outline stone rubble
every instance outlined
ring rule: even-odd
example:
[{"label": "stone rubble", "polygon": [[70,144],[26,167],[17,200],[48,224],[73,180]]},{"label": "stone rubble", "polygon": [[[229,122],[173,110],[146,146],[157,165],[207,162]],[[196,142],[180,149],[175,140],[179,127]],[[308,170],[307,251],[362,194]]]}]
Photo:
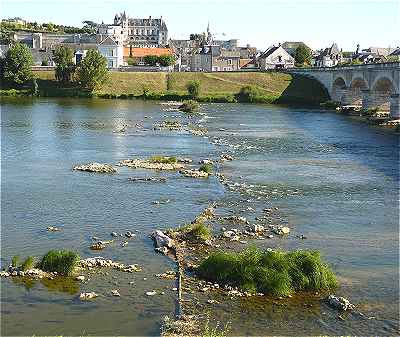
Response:
[{"label": "stone rubble", "polygon": [[186,177],[197,178],[205,178],[209,177],[210,174],[206,172],[198,170],[192,169],[185,169],[187,170],[182,170],[178,172]]},{"label": "stone rubble", "polygon": [[84,292],[79,295],[79,299],[83,301],[93,299],[99,296],[98,295],[98,294],[94,292]]},{"label": "stone rubble", "polygon": [[164,177],[130,177],[129,176],[128,181],[135,182],[165,182],[168,180]]},{"label": "stone rubble", "polygon": [[96,267],[107,267],[115,269],[120,271],[132,273],[141,271],[141,268],[136,264],[128,265],[122,264],[124,263],[115,262],[109,259],[106,259],[102,257],[92,257],[90,258],[84,259],[79,261],[78,266],[84,269],[88,269]]},{"label": "stone rubble", "polygon": [[85,171],[89,172],[106,173],[116,173],[117,171],[112,165],[108,164],[103,164],[95,162],[87,164],[77,165],[73,167],[73,170]]},{"label": "stone rubble", "polygon": [[154,163],[147,160],[137,159],[126,159],[128,160],[123,160],[119,162],[118,166],[126,166],[132,168],[154,169],[157,170],[177,170],[182,169],[186,166],[180,163]]},{"label": "stone rubble", "polygon": [[326,299],[329,305],[334,308],[338,309],[342,311],[346,311],[355,309],[355,305],[353,305],[350,301],[343,297],[337,297],[333,295],[329,295],[327,299]]}]

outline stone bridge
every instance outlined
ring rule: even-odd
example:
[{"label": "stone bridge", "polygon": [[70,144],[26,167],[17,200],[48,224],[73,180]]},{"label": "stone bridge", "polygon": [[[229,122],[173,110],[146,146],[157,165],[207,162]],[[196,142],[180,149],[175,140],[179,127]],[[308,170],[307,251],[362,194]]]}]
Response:
[{"label": "stone bridge", "polygon": [[296,68],[288,70],[288,72],[300,74],[314,78],[320,82],[327,90],[330,96],[331,100],[339,102],[343,105],[358,105],[365,109],[371,109],[376,108],[380,111],[390,111],[391,118],[400,118],[400,101],[399,96],[400,84],[400,62],[393,62],[389,63],[383,63],[360,65],[346,66],[327,68],[329,67],[311,68]]}]

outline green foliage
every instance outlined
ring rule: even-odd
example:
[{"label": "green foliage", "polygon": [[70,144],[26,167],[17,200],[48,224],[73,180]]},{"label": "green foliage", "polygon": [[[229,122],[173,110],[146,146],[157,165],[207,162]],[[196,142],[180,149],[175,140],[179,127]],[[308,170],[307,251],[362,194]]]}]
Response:
[{"label": "green foliage", "polygon": [[154,55],[146,55],[144,58],[144,63],[147,65],[155,66],[158,62],[158,56]]},{"label": "green foliage", "polygon": [[127,64],[131,66],[133,66],[137,65],[137,63],[133,58],[129,57],[127,60]]},{"label": "green foliage", "polygon": [[154,66],[158,64],[161,66],[169,66],[174,64],[175,63],[175,59],[173,55],[159,55],[161,56],[153,55],[146,55],[144,58],[144,63],[147,65]]},{"label": "green foliage", "polygon": [[21,85],[25,83],[33,78],[33,74],[31,68],[33,64],[33,58],[31,53],[28,47],[24,44],[16,43],[6,52],[4,60],[2,60],[1,69],[1,79],[6,81],[17,85]]},{"label": "green foliage", "polygon": [[199,169],[199,170],[207,173],[210,174],[213,172],[213,165],[209,163],[205,164],[203,164]]},{"label": "green foliage", "polygon": [[311,62],[311,53],[309,49],[305,45],[301,44],[296,48],[294,59],[295,57],[295,63],[302,65],[307,64],[308,66]]},{"label": "green foliage", "polygon": [[170,66],[175,64],[175,57],[172,55],[160,55],[158,58],[158,62],[160,65],[161,66],[165,67]]},{"label": "green foliage", "polygon": [[159,163],[170,164],[177,163],[177,161],[176,157],[172,156],[173,157],[165,156],[153,156],[149,158],[149,162],[155,163]]},{"label": "green foliage", "polygon": [[106,81],[108,77],[107,62],[106,58],[100,54],[97,50],[91,50],[88,51],[85,57],[81,62],[77,70],[78,78],[81,83],[83,87],[93,91]]},{"label": "green foliage", "polygon": [[28,256],[24,261],[21,266],[22,270],[25,271],[26,271],[32,268],[34,265],[35,260],[33,256]]},{"label": "green foliage", "polygon": [[75,66],[73,62],[74,52],[71,48],[60,45],[56,47],[53,58],[56,65],[55,72],[55,76],[58,81],[65,83],[70,82],[73,74],[75,70]]},{"label": "green foliage", "polygon": [[193,81],[189,81],[186,85],[186,88],[190,96],[191,96],[194,98],[198,97],[200,93],[200,81],[196,80],[191,80]]},{"label": "green foliage", "polygon": [[252,292],[260,292],[277,296],[286,296],[298,291],[311,291],[332,289],[338,286],[335,276],[327,264],[322,261],[319,252],[310,250],[302,251],[285,252],[279,251],[262,251],[255,247],[251,247],[240,253],[229,253],[219,252],[211,254],[208,258],[203,261],[197,270],[198,276],[209,281],[215,282],[225,285],[236,286],[244,290]]},{"label": "green foliage", "polygon": [[43,61],[42,59],[41,66],[48,66],[48,64],[49,64],[47,59],[44,59]]},{"label": "green foliage", "polygon": [[253,86],[249,86],[251,85],[242,87],[237,95],[237,100],[240,102],[254,103],[261,94],[259,89]]},{"label": "green foliage", "polygon": [[68,276],[72,273],[76,264],[79,260],[79,256],[76,252],[60,250],[60,251],[55,250],[51,250],[43,257],[40,263],[40,268],[45,271],[52,272],[56,272],[62,275]]},{"label": "green foliage", "polygon": [[197,101],[193,100],[187,100],[183,102],[183,104],[179,107],[179,111],[180,110],[184,112],[191,113],[196,111],[199,109],[199,105]]},{"label": "green foliage", "polygon": [[185,240],[196,243],[202,243],[212,238],[212,231],[210,227],[201,222],[194,222],[196,223],[187,224],[176,229],[168,231],[168,235],[175,236],[177,235]]},{"label": "green foliage", "polygon": [[11,263],[12,267],[17,267],[19,263],[20,259],[20,256],[18,255],[16,255],[12,257]]}]

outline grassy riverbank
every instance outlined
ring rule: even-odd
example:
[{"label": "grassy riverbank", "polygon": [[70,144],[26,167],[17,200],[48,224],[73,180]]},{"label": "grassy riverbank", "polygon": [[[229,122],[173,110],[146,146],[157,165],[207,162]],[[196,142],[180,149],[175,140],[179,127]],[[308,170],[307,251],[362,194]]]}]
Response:
[{"label": "grassy riverbank", "polygon": [[[258,93],[256,99],[252,102],[263,103],[291,103],[318,104],[329,99],[323,87],[316,81],[305,77],[278,72],[226,73],[134,73],[109,72],[109,77],[102,87],[93,93],[82,90],[79,86],[73,84],[67,85],[62,85],[55,80],[54,71],[34,71],[39,88],[40,96],[63,97],[91,97],[114,98],[141,98],[163,100],[182,100],[190,98],[187,93],[186,86],[189,81],[197,80],[200,84],[200,94],[196,99],[201,102],[235,102],[237,93],[245,86],[252,86]],[[26,87],[15,90],[8,88],[2,88],[0,94],[4,96],[9,95],[13,96],[30,94]]]}]

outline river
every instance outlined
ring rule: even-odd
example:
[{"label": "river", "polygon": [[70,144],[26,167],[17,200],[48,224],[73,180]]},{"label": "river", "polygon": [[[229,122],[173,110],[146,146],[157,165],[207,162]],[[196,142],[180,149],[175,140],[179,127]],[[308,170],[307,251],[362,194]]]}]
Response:
[{"label": "river", "polygon": [[[249,304],[244,299],[237,303],[227,301],[212,309],[213,317],[225,323],[229,320],[232,334],[248,335],[273,334],[371,334],[380,335],[397,334],[399,325],[398,274],[399,212],[398,208],[399,160],[399,139],[397,134],[333,112],[268,105],[222,104],[203,104],[197,122],[208,129],[208,137],[195,136],[185,131],[153,130],[153,124],[169,118],[187,123],[187,118],[178,112],[165,112],[159,103],[136,100],[2,98],[1,108],[1,267],[7,266],[13,256],[42,255],[50,249],[74,249],[83,257],[100,255],[125,263],[138,263],[144,271],[132,274],[113,271],[91,277],[88,282],[81,283],[71,280],[20,282],[6,278],[1,278],[1,335],[158,335],[161,318],[174,313],[175,281],[158,279],[154,275],[174,268],[174,263],[166,257],[155,253],[149,235],[156,228],[163,229],[188,223],[211,202],[219,202],[221,211],[232,211],[232,207],[243,208],[242,214],[251,219],[260,214],[265,207],[279,207],[281,221],[291,228],[291,236],[256,242],[263,247],[319,249],[338,277],[342,286],[335,292],[350,299],[368,318],[351,316],[341,321],[335,312],[316,299],[307,306],[297,300],[279,307],[267,301]],[[163,173],[119,167],[115,176],[73,171],[72,166],[79,163],[96,162],[113,163],[133,157],[143,158],[156,154],[193,158],[194,162],[206,158],[217,159],[222,151],[233,153],[235,160],[224,164],[220,169],[230,179],[246,186],[245,191],[229,190],[214,177],[206,179],[191,179],[175,173]],[[89,250],[93,235],[108,240],[112,231],[125,233],[128,229],[138,234],[124,247],[115,243],[99,253]],[[129,176],[167,176],[167,182],[131,183]],[[95,301],[82,302],[77,298],[82,291],[95,291],[101,295]],[[153,289],[165,291],[164,295],[146,296],[145,292]],[[60,232],[46,232],[48,226],[61,227]],[[132,125],[124,133],[115,132],[125,124]],[[110,295],[111,289],[119,289],[121,298]],[[297,234],[306,235],[306,240],[296,239]]]}]

